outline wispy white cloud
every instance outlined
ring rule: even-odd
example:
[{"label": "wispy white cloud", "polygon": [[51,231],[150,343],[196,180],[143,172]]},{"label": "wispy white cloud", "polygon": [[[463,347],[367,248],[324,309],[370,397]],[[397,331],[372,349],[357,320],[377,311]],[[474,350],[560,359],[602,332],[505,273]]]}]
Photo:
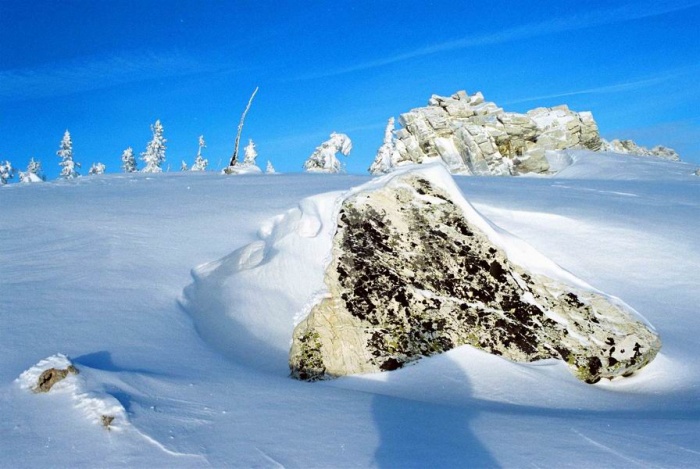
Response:
[{"label": "wispy white cloud", "polygon": [[128,83],[194,74],[211,70],[212,66],[207,66],[190,56],[178,52],[158,53],[139,52],[135,53],[77,59],[65,62],[48,64],[29,69],[0,70],[0,101],[6,101],[66,95],[78,92],[107,88]]},{"label": "wispy white cloud", "polygon": [[[612,94],[649,88],[671,81],[682,82],[690,80],[694,82],[698,73],[700,73],[700,65],[693,64],[688,66],[679,68],[662,71],[650,76],[624,82],[616,83],[581,89],[571,90],[554,93],[526,97],[502,102],[503,105],[507,105],[575,96],[601,94]],[[680,87],[684,98],[688,97],[688,92],[697,96],[697,87],[684,85]],[[664,87],[664,94],[668,101],[669,90]]]},{"label": "wispy white cloud", "polygon": [[617,93],[627,91],[631,91],[643,88],[654,86],[673,78],[674,74],[663,74],[661,76],[615,84],[583,89],[544,95],[532,96],[524,98],[502,102],[505,105],[514,104],[558,98],[562,98],[581,95],[600,94]]},{"label": "wispy white cloud", "polygon": [[380,67],[438,53],[483,46],[505,43],[569,31],[583,29],[596,26],[646,18],[686,9],[700,5],[700,1],[694,0],[685,0],[674,2],[632,3],[604,10],[596,10],[577,15],[549,20],[537,23],[531,23],[482,35],[468,36],[454,40],[436,44],[429,45],[341,68],[300,76],[295,79],[302,80],[336,76]]}]

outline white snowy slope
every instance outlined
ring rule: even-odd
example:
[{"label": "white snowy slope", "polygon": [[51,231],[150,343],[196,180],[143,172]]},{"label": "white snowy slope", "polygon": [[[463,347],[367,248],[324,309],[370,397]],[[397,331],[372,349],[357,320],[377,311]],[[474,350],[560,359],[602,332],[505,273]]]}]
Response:
[{"label": "white snowy slope", "polygon": [[[577,380],[559,363],[515,364],[465,346],[394,372],[307,383],[288,378],[284,333],[322,286],[317,266],[273,265],[281,259],[308,258],[332,232],[332,225],[319,223],[341,193],[370,180],[366,177],[321,174],[224,176],[212,173],[106,175],[33,185],[14,184],[0,188],[0,344],[0,467],[66,466],[409,467],[501,466],[592,467],[692,467],[700,464],[700,295],[700,180],[688,164],[583,151],[548,155],[564,169],[553,178],[455,178],[467,199],[490,221],[527,242],[545,256],[599,290],[621,298],[654,325],[664,344],[660,354],[649,366],[631,378],[589,386]],[[23,372],[48,357],[60,362],[59,353],[68,356],[81,373],[45,395],[29,392]],[[109,431],[95,421],[95,411],[107,408],[123,420]],[[278,256],[264,250],[271,244],[293,256]],[[262,297],[268,308],[248,309]],[[308,271],[290,279],[288,269]],[[220,322],[221,314],[235,322]]]}]

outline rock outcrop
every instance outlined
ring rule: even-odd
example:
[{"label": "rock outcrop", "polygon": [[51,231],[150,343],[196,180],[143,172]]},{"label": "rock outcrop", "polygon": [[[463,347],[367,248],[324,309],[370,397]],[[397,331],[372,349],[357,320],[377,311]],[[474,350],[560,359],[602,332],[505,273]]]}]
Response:
[{"label": "rock outcrop", "polygon": [[678,161],[680,156],[673,150],[660,145],[650,149],[636,145],[632,140],[615,140],[608,142],[601,139],[597,124],[590,112],[574,112],[565,105],[548,108],[540,107],[523,114],[505,111],[492,102],[485,101],[481,91],[470,96],[464,90],[447,97],[433,95],[426,107],[416,108],[400,116],[399,121],[403,128],[397,130],[385,138],[368,172],[375,174],[389,173],[393,168],[408,164],[423,163],[439,157],[449,168],[452,174],[467,175],[514,175],[528,173],[546,173],[551,169],[544,152],[575,148],[659,157]]},{"label": "rock outcrop", "polygon": [[[423,162],[431,158],[439,157],[445,162],[453,174],[480,175],[507,175],[532,172],[546,172],[549,167],[544,151],[579,147],[597,150],[601,147],[597,125],[589,112],[576,113],[563,106],[552,108],[539,108],[524,114],[506,112],[494,103],[486,101],[480,91],[470,97],[465,91],[459,91],[450,97],[432,96],[427,107],[417,108],[401,115],[399,120],[403,128],[396,131],[394,166]],[[376,163],[369,171],[377,174]]]},{"label": "rock outcrop", "polygon": [[680,161],[680,155],[673,149],[658,145],[650,149],[646,147],[637,145],[633,140],[623,140],[615,139],[610,142],[603,140],[602,150],[618,153],[634,155],[635,156],[650,156],[657,157],[673,161]]},{"label": "rock outcrop", "polygon": [[437,166],[430,171],[402,171],[387,177],[389,181],[346,198],[339,209],[331,261],[326,271],[327,294],[295,328],[290,356],[291,375],[302,380],[315,380],[350,374],[393,370],[415,360],[467,344],[520,363],[555,357],[566,362],[576,376],[587,383],[631,374],[653,360],[661,346],[660,340],[627,306],[585,286],[584,282],[567,284],[511,262],[505,248],[491,239],[505,239],[464,200],[444,169],[433,179]]}]

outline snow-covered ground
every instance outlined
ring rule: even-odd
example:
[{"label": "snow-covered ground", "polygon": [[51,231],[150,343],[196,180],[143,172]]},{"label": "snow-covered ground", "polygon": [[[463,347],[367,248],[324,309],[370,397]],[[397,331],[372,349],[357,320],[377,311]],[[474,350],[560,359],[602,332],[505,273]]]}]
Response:
[{"label": "snow-covered ground", "polygon": [[[564,169],[555,177],[455,178],[466,197],[487,219],[529,243],[547,257],[600,290],[622,299],[653,323],[664,344],[656,360],[632,378],[589,386],[577,380],[559,363],[514,364],[465,346],[393,372],[305,384],[288,378],[284,354],[272,348],[279,325],[264,322],[289,311],[244,311],[262,321],[258,331],[226,329],[236,343],[230,354],[202,328],[191,291],[216,303],[233,277],[225,269],[194,287],[191,269],[201,276],[232,259],[255,263],[237,249],[273,235],[274,222],[309,195],[346,190],[370,180],[363,176],[310,174],[224,176],[212,173],[101,175],[66,181],[0,187],[0,388],[0,467],[70,466],[415,467],[637,467],[690,467],[700,465],[700,292],[700,177],[692,176],[693,166],[654,159],[582,152],[554,155]],[[80,371],[47,395],[28,392],[23,371],[58,352],[69,357]],[[266,296],[272,288],[293,291],[309,279],[281,285],[281,276],[246,279],[249,295]],[[99,424],[100,411],[117,415],[109,431]],[[314,232],[313,222],[299,221],[302,231]],[[223,302],[217,306],[228,312],[244,309]]]}]

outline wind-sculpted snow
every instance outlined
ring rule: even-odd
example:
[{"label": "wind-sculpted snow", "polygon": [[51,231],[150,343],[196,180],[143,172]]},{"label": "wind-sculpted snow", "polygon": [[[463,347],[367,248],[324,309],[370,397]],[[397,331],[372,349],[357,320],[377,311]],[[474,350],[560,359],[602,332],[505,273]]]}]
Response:
[{"label": "wind-sculpted snow", "polygon": [[[270,467],[558,467],[565,463],[583,467],[696,467],[700,450],[700,354],[698,305],[700,301],[700,177],[693,175],[699,166],[651,158],[577,151],[559,154],[561,166],[570,165],[554,178],[453,178],[478,212],[588,283],[625,300],[649,319],[663,340],[663,348],[653,362],[632,377],[588,385],[575,378],[562,360],[551,359],[519,364],[468,345],[422,359],[393,372],[353,375],[311,384],[289,379],[288,354],[297,310],[303,317],[326,292],[323,278],[340,207],[334,202],[357,193],[349,189],[373,180],[366,176],[301,174],[228,177],[211,172],[110,174],[36,184],[11,184],[0,188],[3,216],[0,228],[0,344],[0,467]],[[37,394],[14,381],[25,369],[59,350],[69,356],[80,373],[57,383],[49,393]],[[85,414],[65,387],[74,379],[86,385],[81,389],[116,399],[126,412],[128,427],[116,417],[109,432]],[[506,241],[508,258],[529,257],[508,234],[497,231]],[[188,314],[174,302],[188,284],[193,301],[184,300]],[[199,279],[192,283],[191,268],[216,258],[221,260],[197,272]],[[211,328],[206,343],[199,334],[208,320]],[[248,244],[246,252],[228,255]]]},{"label": "wind-sculpted snow", "polygon": [[340,193],[331,193],[305,199],[294,209],[269,221],[259,231],[260,240],[244,246],[223,259],[203,265],[193,270],[194,283],[184,291],[183,306],[192,316],[201,336],[224,354],[246,364],[272,371],[286,372],[288,351],[295,318],[309,309],[309,304],[322,289],[326,253],[330,250],[333,225],[323,223],[331,219],[334,203]]},{"label": "wind-sculpted snow", "polygon": [[[558,357],[568,363],[578,377],[588,382],[630,374],[652,360],[660,346],[657,336],[634,318],[630,308],[595,291],[518,240],[490,225],[462,198],[451,177],[440,163],[401,170],[344,193],[330,193],[306,199],[298,206],[261,227],[258,239],[222,259],[193,270],[194,283],[186,289],[182,304],[190,312],[201,336],[229,357],[251,366],[282,374],[293,335],[290,366],[295,376],[307,379],[393,369],[418,358],[468,344],[519,362]],[[375,194],[379,203],[364,202]]]},{"label": "wind-sculpted snow", "polygon": [[[56,354],[41,361],[21,374],[17,381],[21,388],[35,393],[42,392],[61,393],[70,395],[76,409],[82,411],[87,418],[97,425],[101,425],[107,429],[121,431],[129,426],[126,411],[119,401],[112,396],[91,387],[86,379],[82,377],[72,361],[62,354]],[[43,387],[41,382],[46,373],[52,371],[59,376],[54,386],[49,387]]]}]

